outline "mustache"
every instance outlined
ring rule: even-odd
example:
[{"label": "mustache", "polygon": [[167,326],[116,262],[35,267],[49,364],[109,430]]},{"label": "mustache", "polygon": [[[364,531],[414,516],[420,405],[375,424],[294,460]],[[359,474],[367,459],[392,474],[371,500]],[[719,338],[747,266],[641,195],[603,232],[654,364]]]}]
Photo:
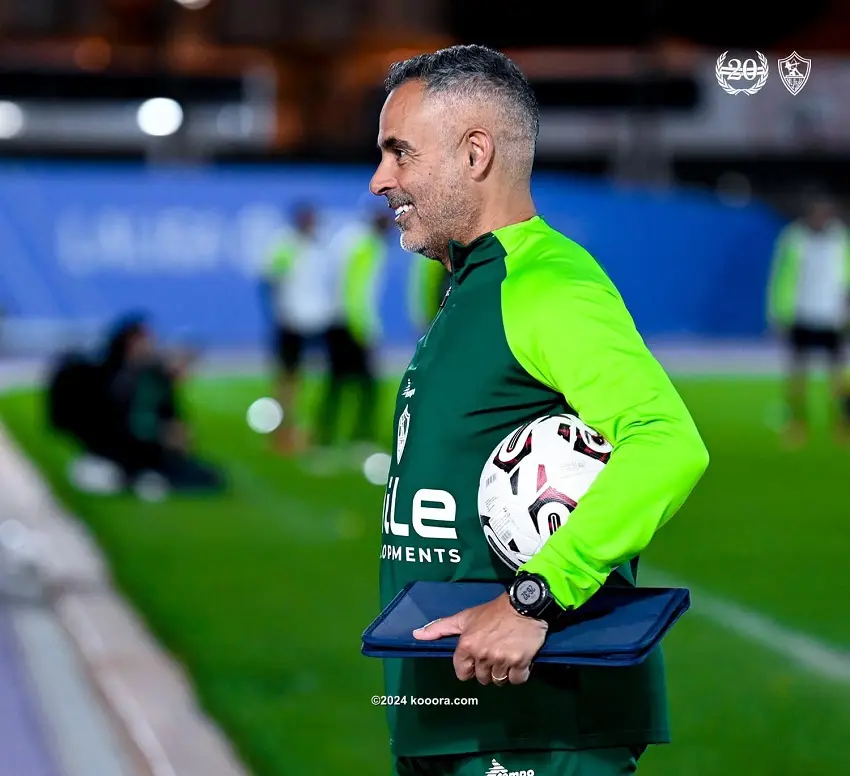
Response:
[{"label": "mustache", "polygon": [[390,208],[395,209],[404,205],[413,205],[412,199],[408,196],[399,194],[397,195],[387,195],[387,201]]}]

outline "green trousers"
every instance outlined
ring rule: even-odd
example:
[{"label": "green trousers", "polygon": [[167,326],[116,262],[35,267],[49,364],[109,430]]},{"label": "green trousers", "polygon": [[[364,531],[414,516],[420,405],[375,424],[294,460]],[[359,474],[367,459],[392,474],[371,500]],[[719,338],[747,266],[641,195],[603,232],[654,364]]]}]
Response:
[{"label": "green trousers", "polygon": [[644,751],[644,747],[622,747],[616,748],[569,751],[544,751],[492,752],[475,754],[426,757],[400,757],[395,760],[395,776],[625,776],[636,773],[638,759]]}]

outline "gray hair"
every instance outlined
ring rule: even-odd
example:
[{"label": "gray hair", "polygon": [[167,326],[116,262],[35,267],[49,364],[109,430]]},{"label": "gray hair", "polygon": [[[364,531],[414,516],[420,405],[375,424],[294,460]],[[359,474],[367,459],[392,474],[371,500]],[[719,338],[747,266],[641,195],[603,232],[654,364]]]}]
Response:
[{"label": "gray hair", "polygon": [[387,94],[408,81],[421,80],[426,94],[437,94],[452,98],[483,101],[498,106],[504,120],[503,135],[508,142],[516,146],[513,160],[508,160],[519,166],[522,173],[530,175],[539,131],[539,111],[536,97],[525,76],[513,61],[501,53],[481,45],[457,45],[428,54],[423,54],[392,64],[384,84]]}]

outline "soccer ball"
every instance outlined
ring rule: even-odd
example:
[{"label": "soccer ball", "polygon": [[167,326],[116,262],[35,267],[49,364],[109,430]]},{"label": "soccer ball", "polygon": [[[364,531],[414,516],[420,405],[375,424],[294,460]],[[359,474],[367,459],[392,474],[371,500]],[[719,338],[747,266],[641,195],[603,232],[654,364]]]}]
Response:
[{"label": "soccer ball", "polygon": [[516,429],[495,448],[482,470],[478,494],[479,517],[484,534],[490,547],[507,566],[515,570],[532,557],[558,528],[567,522],[571,513],[610,458],[612,447],[604,438],[574,415],[559,414],[541,417]]}]

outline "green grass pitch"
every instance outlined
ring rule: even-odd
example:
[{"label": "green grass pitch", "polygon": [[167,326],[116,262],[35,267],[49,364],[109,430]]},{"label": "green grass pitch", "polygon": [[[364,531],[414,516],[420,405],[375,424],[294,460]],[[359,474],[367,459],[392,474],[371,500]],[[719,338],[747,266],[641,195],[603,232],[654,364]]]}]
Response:
[{"label": "green grass pitch", "polygon": [[[353,773],[386,776],[390,769],[383,709],[370,706],[370,696],[381,692],[379,663],[359,655],[359,633],[376,613],[382,488],[369,484],[356,469],[330,477],[305,474],[297,464],[271,455],[267,438],[250,431],[244,418],[248,404],[269,391],[262,378],[200,379],[187,388],[200,449],[229,469],[233,492],[222,498],[175,498],[160,504],[140,503],[126,497],[90,497],[75,493],[63,480],[70,450],[44,430],[39,395],[23,390],[0,397],[0,416],[26,452],[37,462],[60,498],[89,526],[110,560],[117,581],[167,648],[188,667],[202,703],[229,735],[256,776]],[[832,444],[821,420],[819,432],[803,451],[782,451],[771,423],[781,390],[773,379],[677,379],[712,454],[712,466],[685,507],[660,533],[644,557],[646,564],[845,650],[850,650],[846,576],[850,544],[850,454]],[[666,641],[675,744],[649,751],[640,772],[657,776],[805,776],[845,773],[850,766],[850,687],[824,678],[697,613],[695,608],[678,623]],[[308,605],[298,591],[307,579],[325,603],[318,611]],[[387,383],[384,401],[386,419],[395,385]]]}]

